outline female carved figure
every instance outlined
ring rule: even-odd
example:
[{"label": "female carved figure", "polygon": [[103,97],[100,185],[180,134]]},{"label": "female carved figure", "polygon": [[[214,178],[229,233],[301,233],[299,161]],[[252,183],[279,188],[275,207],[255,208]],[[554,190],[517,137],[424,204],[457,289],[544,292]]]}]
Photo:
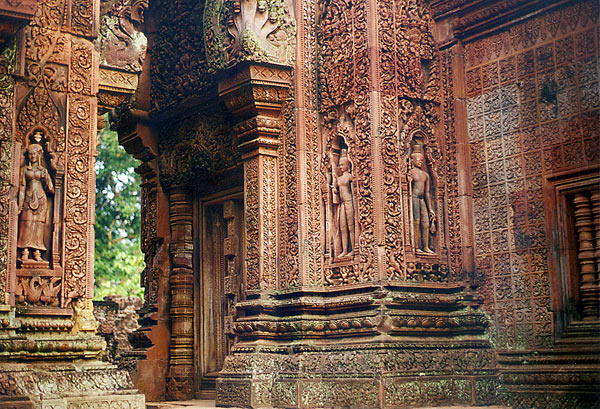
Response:
[{"label": "female carved figure", "polygon": [[355,230],[354,211],[354,206],[352,190],[352,184],[353,178],[351,172],[351,164],[347,156],[342,155],[339,160],[338,167],[334,167],[335,174],[333,187],[334,205],[337,207],[335,217],[338,221],[339,233],[341,240],[341,249],[336,245],[336,258],[341,258],[348,257],[353,255]]},{"label": "female carved figure", "polygon": [[27,164],[23,167],[20,184],[18,199],[18,205],[20,217],[17,247],[22,250],[21,262],[30,261],[30,251],[35,261],[42,262],[42,252],[47,250],[44,241],[44,237],[49,221],[49,205],[48,195],[54,193],[54,187],[49,173],[45,165],[43,148],[39,143],[41,139],[41,132],[36,132],[33,137],[34,141],[26,150]]},{"label": "female carved figure", "polygon": [[429,234],[435,232],[435,224],[436,216],[431,204],[430,189],[430,176],[425,166],[425,159],[423,154],[419,152],[413,152],[411,156],[413,163],[413,167],[408,173],[408,180],[411,191],[412,213],[415,238],[415,245],[417,253],[433,254],[434,253],[429,246]]}]

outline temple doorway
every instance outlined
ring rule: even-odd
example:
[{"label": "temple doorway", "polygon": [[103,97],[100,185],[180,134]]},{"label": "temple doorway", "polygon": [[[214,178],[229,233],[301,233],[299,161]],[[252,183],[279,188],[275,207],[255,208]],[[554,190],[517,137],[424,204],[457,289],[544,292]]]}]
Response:
[{"label": "temple doorway", "polygon": [[195,237],[196,260],[195,301],[196,320],[195,345],[196,394],[198,398],[206,399],[215,397],[216,379],[233,342],[233,332],[231,326],[235,314],[234,305],[240,295],[242,258],[239,253],[243,236],[243,191],[235,191],[208,197],[198,198],[194,218],[196,222]]}]

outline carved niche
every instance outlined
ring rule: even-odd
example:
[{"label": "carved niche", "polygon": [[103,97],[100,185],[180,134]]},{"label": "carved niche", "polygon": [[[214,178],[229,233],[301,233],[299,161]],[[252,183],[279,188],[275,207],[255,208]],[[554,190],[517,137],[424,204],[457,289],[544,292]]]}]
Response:
[{"label": "carved niche", "polygon": [[62,187],[64,183],[64,170],[58,163],[53,141],[48,131],[41,127],[35,127],[26,137],[21,148],[21,165],[19,171],[19,179],[17,204],[18,208],[17,239],[17,285],[15,295],[17,302],[38,305],[59,306],[59,299],[62,281],[59,246],[61,230],[59,221]]},{"label": "carved niche", "polygon": [[437,220],[436,211],[434,207],[434,199],[435,195],[434,182],[429,166],[424,147],[422,138],[417,130],[411,144],[410,154],[408,156],[408,164],[407,168],[409,212],[411,221],[411,226],[412,244],[415,254],[421,256],[430,256],[435,254],[434,238],[437,231]]},{"label": "carved niche", "polygon": [[[73,298],[91,297],[93,281],[91,254],[92,216],[94,144],[96,97],[97,60],[91,42],[77,34],[90,37],[95,29],[94,19],[88,17],[92,9],[91,2],[84,2],[67,14],[63,5],[50,2],[39,3],[38,11],[32,23],[24,29],[22,47],[18,47],[15,69],[14,106],[14,131],[10,138],[12,142],[14,192],[11,198],[9,256],[9,277],[11,290],[15,292],[15,299],[25,313],[45,307],[68,308]],[[70,31],[62,30],[69,23]]]},{"label": "carved niche", "polygon": [[[371,103],[369,94],[371,75],[367,46],[366,4],[342,0],[326,0],[318,3],[318,27],[317,31],[319,59],[318,76],[319,108],[321,140],[320,144],[321,188],[320,212],[323,216],[321,223],[321,252],[324,265],[323,278],[325,284],[329,286],[347,285],[376,280],[378,276],[377,259],[375,245],[375,218],[373,194],[373,140],[371,118]],[[356,220],[355,238],[352,249],[346,248],[345,254],[351,251],[352,257],[345,257],[343,262],[335,257],[333,238],[333,215],[333,195],[331,209],[327,209],[327,199],[323,197],[323,185],[327,184],[328,174],[332,176],[330,155],[334,154],[332,141],[339,140],[348,146],[346,154],[351,167],[354,216]],[[343,136],[339,139],[341,131]]]},{"label": "carved niche", "polygon": [[331,110],[329,116],[325,118],[326,135],[325,150],[322,155],[321,189],[325,223],[323,228],[325,263],[332,264],[354,262],[354,257],[358,247],[359,229],[357,221],[357,214],[356,181],[353,173],[354,163],[353,138],[352,133],[354,132],[351,120],[346,110],[342,110],[342,116],[339,121],[334,119],[337,115],[337,111]]},{"label": "carved niche", "polygon": [[[59,153],[61,136],[64,131],[60,100],[51,90],[57,82],[45,75],[53,67],[42,67],[40,83],[27,94],[19,106],[17,118],[17,139],[16,150],[19,155],[16,198],[17,206],[14,224],[16,228],[15,262],[14,266],[16,274],[15,301],[20,304],[57,307],[64,303],[62,293],[63,269],[61,249],[62,243],[62,203],[65,173],[64,168],[64,156]],[[31,74],[30,80],[37,78]],[[33,63],[28,66],[31,71]],[[35,36],[35,30],[31,34]]]},{"label": "carved niche", "polygon": [[400,174],[405,175],[405,180],[401,182],[401,192],[405,230],[405,267],[406,275],[392,274],[391,279],[405,279],[411,281],[447,281],[447,270],[446,249],[444,233],[444,208],[443,173],[441,169],[442,156],[434,136],[435,120],[428,113],[434,109],[433,104],[417,105],[406,103],[405,107],[409,116],[400,135]]}]

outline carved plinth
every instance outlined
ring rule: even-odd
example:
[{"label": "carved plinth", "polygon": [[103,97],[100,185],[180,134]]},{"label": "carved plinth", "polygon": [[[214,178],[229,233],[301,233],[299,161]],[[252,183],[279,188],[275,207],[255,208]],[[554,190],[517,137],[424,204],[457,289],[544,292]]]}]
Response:
[{"label": "carved plinth", "polygon": [[115,366],[100,362],[95,363],[49,364],[26,365],[20,364],[4,364],[0,373],[0,408],[10,409],[17,408],[46,408],[50,407],[58,409],[76,408],[103,409],[123,408],[134,409],[145,409],[145,397],[135,391],[126,371],[117,370]]},{"label": "carved plinth", "polygon": [[[460,404],[461,405],[494,403],[497,380],[488,368],[493,355],[477,344],[459,344],[442,342],[427,345],[390,343],[376,345],[365,343],[347,345],[316,346],[307,343],[278,347],[252,347],[235,349],[227,359],[217,383],[217,404],[225,406],[280,407],[306,408],[315,407],[386,407]],[[254,369],[243,373],[236,369],[242,367]],[[469,361],[465,360],[465,356],[477,357]]]},{"label": "carved plinth", "polygon": [[[417,406],[425,404],[488,404],[494,401],[497,382],[493,367],[493,352],[483,334],[487,326],[487,318],[478,308],[480,299],[458,287],[450,288],[426,288],[411,287],[380,290],[376,287],[356,289],[354,293],[329,291],[326,298],[321,294],[295,294],[275,295],[269,300],[261,299],[239,302],[235,307],[243,314],[232,324],[237,341],[226,360],[217,383],[217,405],[264,407],[276,406],[295,407],[336,406],[385,407],[411,404]],[[268,345],[275,340],[280,341],[277,346]]]},{"label": "carved plinth", "polygon": [[501,385],[499,389],[499,401],[514,408],[544,408],[548,407],[581,408],[594,408],[600,401],[600,349],[597,344],[581,344],[575,349],[566,347],[551,349],[515,351],[499,351],[498,357]]}]

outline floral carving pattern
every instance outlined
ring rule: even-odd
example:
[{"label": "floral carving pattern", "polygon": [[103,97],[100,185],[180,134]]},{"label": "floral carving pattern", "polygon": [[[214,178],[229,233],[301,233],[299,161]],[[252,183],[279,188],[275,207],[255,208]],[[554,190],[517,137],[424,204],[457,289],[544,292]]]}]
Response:
[{"label": "floral carving pattern", "polygon": [[91,286],[92,278],[90,268],[91,259],[89,237],[93,237],[89,221],[93,208],[90,204],[93,197],[93,157],[90,151],[91,146],[90,141],[94,131],[92,124],[95,124],[95,105],[92,98],[73,95],[69,95],[69,128],[66,172],[67,176],[66,187],[65,214],[65,297],[67,301],[73,298],[88,296],[92,290]]},{"label": "floral carving pattern", "polygon": [[177,2],[150,3],[151,12],[156,16],[156,32],[153,46],[150,71],[153,80],[151,85],[152,111],[157,112],[171,108],[176,104],[186,99],[205,92],[215,85],[214,78],[210,76],[205,54],[204,26],[203,22],[204,2],[186,1]]},{"label": "floral carving pattern", "polygon": [[8,248],[10,217],[9,209],[11,184],[12,177],[13,149],[14,143],[10,141],[12,134],[12,125],[14,104],[13,100],[14,96],[14,82],[12,76],[14,71],[15,55],[15,49],[14,45],[9,45],[0,55],[0,304],[7,304],[8,276]]},{"label": "floral carving pattern", "polygon": [[[391,1],[385,0],[379,3],[378,37],[382,48],[379,58],[382,94],[381,99],[381,121],[379,131],[381,139],[381,156],[383,164],[383,180],[386,263],[385,278],[391,280],[446,281],[442,250],[445,246],[443,232],[439,228],[431,237],[434,252],[423,254],[415,240],[418,232],[412,221],[413,215],[411,192],[411,185],[406,178],[412,164],[411,154],[422,150],[424,155],[424,167],[430,170],[432,202],[430,213],[436,213],[436,219],[443,216],[443,193],[438,187],[444,185],[444,173],[441,167],[442,161],[436,129],[439,94],[439,64],[437,52],[431,31],[433,24],[428,8],[420,1],[414,0]],[[424,263],[415,263],[415,257],[434,257],[437,262],[427,270],[417,266],[431,266],[431,261]],[[441,224],[439,219],[428,230]]]},{"label": "floral carving pattern", "polygon": [[260,243],[259,230],[259,215],[260,209],[258,208],[259,198],[259,185],[254,182],[258,180],[259,165],[259,161],[257,157],[245,163],[245,184],[244,188],[245,196],[245,235],[247,243],[246,250],[246,285],[248,290],[254,290],[259,288],[260,282],[260,267],[259,263],[260,257],[260,251],[259,247]]},{"label": "floral carving pattern", "polygon": [[[326,139],[322,146],[329,146],[333,137],[337,133],[333,129],[341,119],[341,113],[345,112],[352,123],[353,131],[347,141],[349,151],[354,152],[355,174],[354,184],[358,194],[358,202],[356,208],[359,221],[358,256],[360,281],[370,281],[376,279],[376,261],[374,245],[374,236],[372,162],[369,86],[371,82],[370,60],[368,54],[366,4],[362,3],[355,4],[344,0],[334,0],[321,2],[320,26],[317,33],[319,37],[319,49],[321,54],[319,70],[319,92],[321,105],[319,108],[325,125],[332,130],[323,132]],[[326,277],[334,274],[332,269],[325,272]],[[334,282],[331,278],[326,278],[326,282]],[[327,170],[321,169],[322,174]]]},{"label": "floral carving pattern", "polygon": [[267,289],[276,289],[277,285],[277,225],[276,198],[277,175],[276,171],[277,161],[275,158],[268,156],[261,157],[262,163],[262,199],[261,197],[262,208],[260,212],[264,220],[261,224],[263,225],[262,234],[262,253],[260,258],[263,264],[262,268],[263,274],[261,278],[261,287]]},{"label": "floral carving pattern", "polygon": [[300,284],[298,257],[299,250],[298,237],[298,212],[296,188],[297,178],[297,169],[295,119],[294,101],[290,97],[283,108],[284,127],[281,147],[279,151],[279,179],[280,183],[279,190],[279,201],[285,205],[279,207],[280,213],[279,243],[282,257],[280,270],[279,285],[281,289],[296,287]]}]

